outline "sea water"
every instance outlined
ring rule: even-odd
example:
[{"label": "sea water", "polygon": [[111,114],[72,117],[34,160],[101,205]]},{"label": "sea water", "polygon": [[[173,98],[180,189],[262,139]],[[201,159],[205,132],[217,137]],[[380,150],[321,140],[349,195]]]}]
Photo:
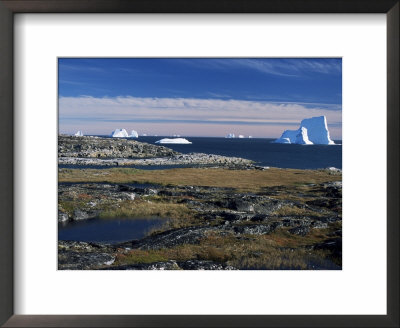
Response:
[{"label": "sea water", "polygon": [[[335,141],[336,145],[308,145],[282,144],[272,143],[276,139],[256,138],[237,138],[231,139],[227,138],[199,137],[184,137],[193,143],[191,144],[164,144],[164,146],[185,154],[193,152],[222,155],[232,157],[239,157],[249,159],[255,161],[257,165],[284,168],[309,169],[315,169],[331,167],[342,168],[342,148],[341,141]],[[155,137],[145,136],[134,140],[153,144],[164,137]]]}]

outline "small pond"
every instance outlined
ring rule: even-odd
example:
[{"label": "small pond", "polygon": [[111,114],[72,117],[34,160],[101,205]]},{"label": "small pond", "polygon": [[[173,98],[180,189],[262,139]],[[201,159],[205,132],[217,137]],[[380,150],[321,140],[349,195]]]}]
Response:
[{"label": "small pond", "polygon": [[166,219],[160,218],[141,219],[137,218],[132,219],[128,218],[108,219],[92,219],[70,222],[58,223],[58,236],[59,240],[94,242],[115,243],[128,241],[145,237],[151,229],[156,229],[162,226],[166,221]]}]

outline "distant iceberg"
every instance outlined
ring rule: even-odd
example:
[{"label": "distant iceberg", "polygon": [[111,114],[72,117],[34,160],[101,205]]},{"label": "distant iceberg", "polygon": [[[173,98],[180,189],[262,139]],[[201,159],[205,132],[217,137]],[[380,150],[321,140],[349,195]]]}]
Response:
[{"label": "distant iceberg", "polygon": [[82,131],[77,131],[75,134],[75,136],[81,136],[79,137],[83,136],[83,135]]},{"label": "distant iceberg", "polygon": [[131,133],[131,135],[129,135],[129,138],[138,138],[138,132],[134,130],[132,130]]},{"label": "distant iceberg", "polygon": [[242,135],[238,135],[238,138],[244,138],[244,136]]},{"label": "distant iceberg", "polygon": [[165,144],[191,144],[193,143],[184,138],[165,138],[160,140],[159,140],[154,143]]},{"label": "distant iceberg", "polygon": [[328,131],[327,121],[325,116],[321,116],[319,117],[314,117],[302,120],[299,129],[295,130],[287,130],[283,132],[282,136],[274,141],[275,143],[294,144],[319,144],[332,145],[336,144],[330,139],[329,129]]},{"label": "distant iceberg", "polygon": [[229,133],[228,136],[227,134],[225,138],[235,138],[235,134],[233,133]]},{"label": "distant iceberg", "polygon": [[118,129],[114,130],[111,134],[111,137],[116,138],[127,138],[129,137],[127,131],[124,129]]}]

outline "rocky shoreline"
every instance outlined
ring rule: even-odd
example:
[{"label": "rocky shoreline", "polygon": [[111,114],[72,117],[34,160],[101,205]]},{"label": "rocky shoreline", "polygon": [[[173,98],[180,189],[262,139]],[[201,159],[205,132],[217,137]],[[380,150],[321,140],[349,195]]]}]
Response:
[{"label": "rocky shoreline", "polygon": [[226,166],[238,166],[242,168],[248,167],[252,167],[252,161],[246,159],[234,157],[229,157],[211,154],[197,153],[191,153],[189,154],[184,154],[174,155],[169,157],[157,158],[136,159],[116,158],[109,159],[93,158],[65,157],[60,157],[58,161],[59,165],[73,165],[96,166],[158,166],[181,165],[203,165]]},{"label": "rocky shoreline", "polygon": [[253,161],[247,159],[210,154],[196,153],[182,154],[163,146],[153,145],[133,140],[116,138],[85,137],[65,136],[59,136],[58,151],[59,154],[58,165],[104,166],[161,166],[184,165],[195,166],[210,165],[222,167],[253,168]]}]

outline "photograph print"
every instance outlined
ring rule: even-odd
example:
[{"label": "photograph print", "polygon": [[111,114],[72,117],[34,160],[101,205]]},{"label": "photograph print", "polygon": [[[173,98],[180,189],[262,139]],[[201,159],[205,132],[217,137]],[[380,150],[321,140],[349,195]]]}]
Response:
[{"label": "photograph print", "polygon": [[58,270],[342,270],[342,58],[58,58]]}]

